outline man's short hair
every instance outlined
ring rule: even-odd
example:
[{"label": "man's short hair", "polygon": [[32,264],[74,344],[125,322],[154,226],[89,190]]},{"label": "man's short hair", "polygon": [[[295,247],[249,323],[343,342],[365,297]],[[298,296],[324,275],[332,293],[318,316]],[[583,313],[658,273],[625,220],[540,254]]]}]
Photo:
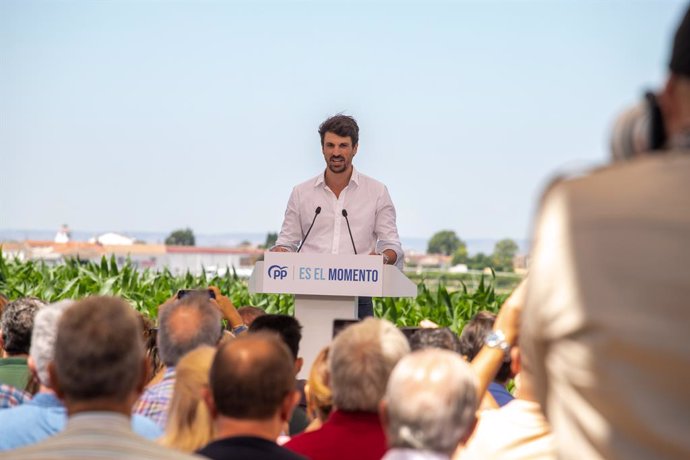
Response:
[{"label": "man's short hair", "polygon": [[267,314],[259,317],[254,320],[249,328],[249,332],[253,333],[261,331],[266,331],[278,333],[280,337],[290,350],[294,361],[299,357],[299,345],[302,337],[301,332],[302,327],[296,318],[288,315],[272,314]]},{"label": "man's short hair", "polygon": [[417,330],[411,335],[409,340],[411,349],[413,351],[428,348],[435,348],[444,349],[452,351],[459,351],[459,340],[456,334],[446,327],[444,328],[422,328]]},{"label": "man's short hair", "polygon": [[334,406],[342,410],[375,412],[384,393],[390,373],[398,361],[410,351],[409,344],[403,333],[388,321],[369,317],[359,323],[347,327],[333,341],[329,358],[329,368]]},{"label": "man's short hair", "polygon": [[321,139],[321,144],[323,147],[325,134],[329,132],[333,133],[341,137],[350,137],[352,142],[352,147],[357,146],[359,138],[359,128],[356,121],[353,117],[340,114],[327,118],[320,126],[318,131]]},{"label": "man's short hair", "polygon": [[36,312],[45,305],[41,300],[30,297],[26,297],[14,301],[7,304],[3,310],[1,322],[1,327],[4,343],[4,350],[11,355],[28,354],[30,349],[32,331]]},{"label": "man's short hair", "polygon": [[76,302],[69,300],[64,300],[59,302],[45,306],[38,311],[35,316],[30,349],[30,355],[35,365],[39,381],[43,385],[50,387],[51,385],[48,370],[49,363],[53,361],[55,353],[55,344],[58,328],[58,324],[65,310]]},{"label": "man's short hair", "polygon": [[119,298],[111,297],[88,297],[67,308],[59,321],[55,349],[54,367],[57,378],[57,389],[68,399],[76,401],[86,401],[105,398],[119,401],[127,397],[141,382],[144,363],[144,348],[140,323],[133,308]]},{"label": "man's short hair", "polygon": [[[484,345],[485,338],[492,330],[497,315],[487,311],[480,311],[465,325],[460,336],[460,353],[467,357],[468,361],[472,361]],[[504,382],[510,378],[511,374],[511,361],[509,356],[507,356],[497,373],[495,379],[498,382]]]},{"label": "man's short hair", "polygon": [[220,415],[236,419],[265,420],[274,416],[287,394],[295,388],[294,367],[291,354],[288,348],[276,334],[264,332],[245,335],[223,344],[215,356],[210,373],[210,386],[217,411]]},{"label": "man's short hair", "polygon": [[208,296],[202,293],[193,293],[162,307],[159,316],[159,327],[157,337],[159,355],[166,366],[174,367],[182,356],[188,352],[202,345],[216,346],[221,336],[221,316],[219,311],[211,302]]},{"label": "man's short hair", "polygon": [[385,393],[387,421],[386,428],[389,447],[409,448],[443,453],[449,455],[453,453],[460,442],[467,438],[473,429],[478,402],[476,377],[468,364],[455,352],[438,349],[423,349],[402,358],[391,374]]}]

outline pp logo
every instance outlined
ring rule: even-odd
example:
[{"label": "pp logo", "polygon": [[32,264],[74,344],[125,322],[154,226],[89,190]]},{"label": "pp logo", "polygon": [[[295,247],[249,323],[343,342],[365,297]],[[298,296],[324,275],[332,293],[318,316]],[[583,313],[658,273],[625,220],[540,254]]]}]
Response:
[{"label": "pp logo", "polygon": [[268,276],[273,279],[277,279],[281,280],[288,276],[287,266],[286,266],[273,265],[268,268]]}]

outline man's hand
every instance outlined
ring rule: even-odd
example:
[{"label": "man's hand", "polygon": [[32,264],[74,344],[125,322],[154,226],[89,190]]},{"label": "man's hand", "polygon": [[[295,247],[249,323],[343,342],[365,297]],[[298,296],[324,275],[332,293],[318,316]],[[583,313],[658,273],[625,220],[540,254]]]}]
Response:
[{"label": "man's hand", "polygon": [[[520,315],[524,304],[526,292],[526,277],[502,305],[499,312],[493,327],[494,331],[499,330],[504,334],[505,341],[511,346],[515,345],[518,337],[520,321]],[[505,352],[498,348],[490,348],[485,344],[470,364],[478,378],[477,384],[478,398],[481,400],[484,396],[489,384],[495,377],[505,357]]]},{"label": "man's hand", "polygon": [[208,287],[214,292],[216,297],[215,299],[211,299],[213,304],[217,306],[224,319],[226,319],[233,329],[244,324],[242,319],[234,305],[230,299],[222,294],[218,288],[214,286]]},{"label": "man's hand", "polygon": [[376,253],[373,249],[370,255],[382,255],[384,258],[384,264],[394,265],[397,259],[397,254],[394,250],[390,249],[385,249],[387,250],[382,251],[382,253]]}]

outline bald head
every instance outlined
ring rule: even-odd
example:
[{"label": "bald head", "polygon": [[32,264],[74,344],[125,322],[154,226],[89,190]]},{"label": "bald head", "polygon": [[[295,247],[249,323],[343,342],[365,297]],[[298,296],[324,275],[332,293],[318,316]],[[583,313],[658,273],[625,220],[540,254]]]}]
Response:
[{"label": "bald head", "polygon": [[383,418],[385,422],[389,446],[396,447],[429,450],[450,455],[469,435],[474,426],[476,409],[478,404],[476,393],[476,378],[470,367],[457,353],[439,349],[423,349],[402,358],[391,374],[386,390]]},{"label": "bald head", "polygon": [[174,367],[183,355],[202,345],[215,346],[218,342],[222,333],[220,312],[211,302],[207,295],[194,293],[163,307],[159,315],[159,329],[157,338],[160,356],[166,366]]},{"label": "bald head", "polygon": [[264,420],[272,418],[276,414],[285,398],[295,388],[294,371],[294,361],[290,351],[277,334],[259,332],[250,335],[246,335],[222,345],[215,358],[210,372],[210,385],[217,412],[223,416],[238,419]]}]

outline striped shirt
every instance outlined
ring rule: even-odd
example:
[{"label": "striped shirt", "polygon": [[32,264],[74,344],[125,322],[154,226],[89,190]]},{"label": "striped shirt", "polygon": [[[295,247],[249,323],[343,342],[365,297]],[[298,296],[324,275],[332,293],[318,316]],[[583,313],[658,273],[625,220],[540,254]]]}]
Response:
[{"label": "striped shirt", "polygon": [[165,429],[169,407],[172,399],[175,381],[175,367],[167,367],[162,380],[158,383],[147,388],[134,405],[132,413],[145,416],[156,422],[161,429]]},{"label": "striped shirt", "polygon": [[129,418],[121,414],[113,412],[80,412],[70,417],[64,431],[37,444],[5,453],[6,458],[12,458],[32,460],[43,459],[73,459],[77,460],[88,459],[143,459],[156,460],[160,459],[183,460],[189,460],[199,458],[160,446],[153,442],[140,437],[131,431]]},{"label": "striped shirt", "polygon": [[31,399],[31,395],[27,392],[6,384],[0,384],[0,409],[9,408],[19,405],[23,404]]}]

